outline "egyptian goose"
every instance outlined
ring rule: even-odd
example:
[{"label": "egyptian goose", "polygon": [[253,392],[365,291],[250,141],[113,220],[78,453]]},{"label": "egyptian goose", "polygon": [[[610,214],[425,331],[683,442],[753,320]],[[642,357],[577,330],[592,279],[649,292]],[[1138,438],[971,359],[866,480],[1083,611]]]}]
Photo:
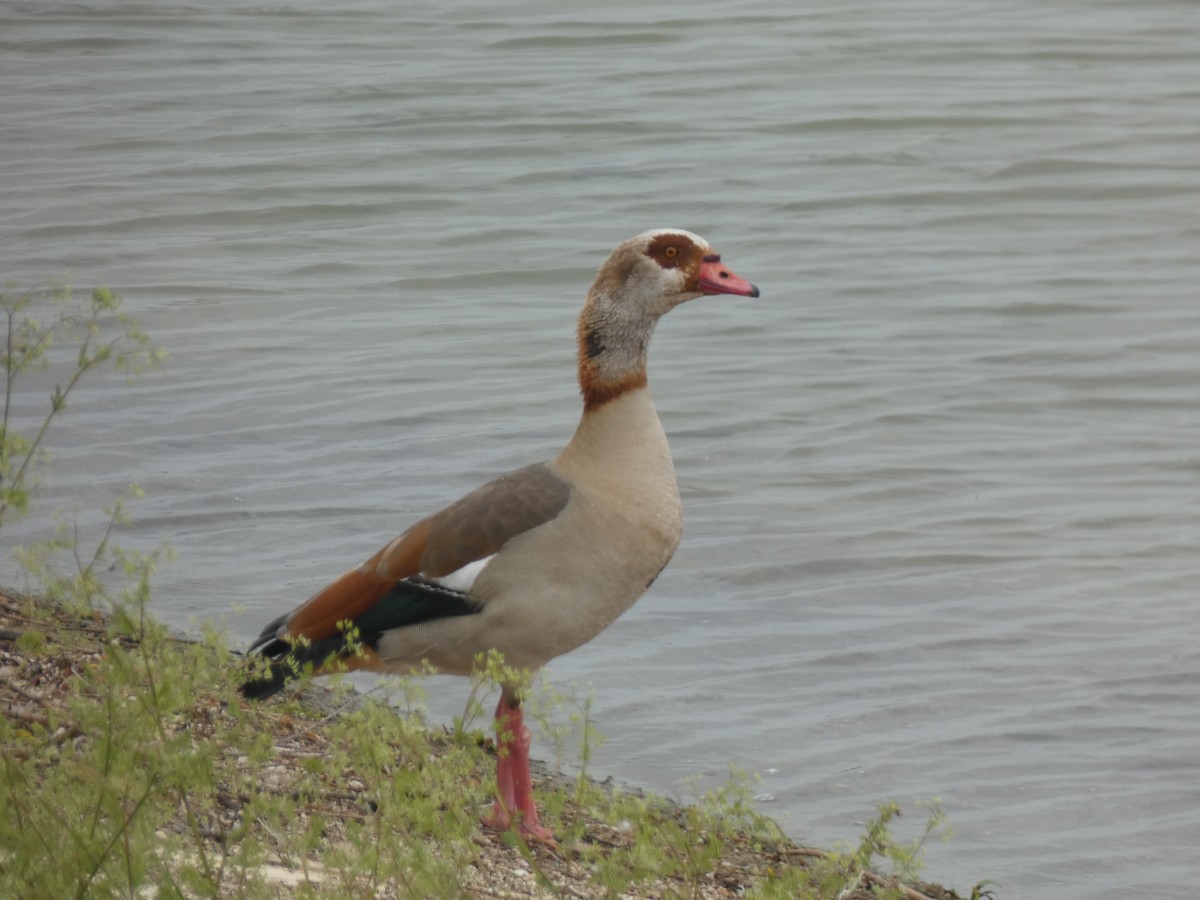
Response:
[{"label": "egyptian goose", "polygon": [[[596,275],[578,322],[578,375],[583,398],[583,415],[571,440],[555,458],[501,476],[415,525],[291,612],[269,623],[250,650],[271,660],[266,670],[244,682],[240,691],[250,699],[271,696],[310,662],[321,672],[359,669],[406,673],[429,663],[439,672],[470,675],[477,655],[496,648],[509,666],[533,670],[592,639],[638,599],[672,557],[682,534],[681,503],[668,444],[647,388],[647,347],[658,319],[677,305],[708,293],[758,297],[758,289],[726,268],[707,242],[691,232],[673,229],[649,231],[618,245]],[[529,766],[530,735],[523,723],[520,692],[515,686],[503,686],[496,712],[498,792],[487,824],[503,831],[516,826],[527,838],[552,839],[539,820],[531,789]],[[362,647],[349,654],[341,623],[352,621]]]}]

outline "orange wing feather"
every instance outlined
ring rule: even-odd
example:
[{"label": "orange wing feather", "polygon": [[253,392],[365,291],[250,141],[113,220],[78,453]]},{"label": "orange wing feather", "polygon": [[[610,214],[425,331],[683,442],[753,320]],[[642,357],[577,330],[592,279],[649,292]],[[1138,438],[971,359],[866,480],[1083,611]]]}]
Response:
[{"label": "orange wing feather", "polygon": [[374,605],[401,579],[418,574],[429,530],[427,519],[419,522],[356,569],[346,572],[293,611],[287,621],[288,636],[304,636],[313,642],[337,634],[339,622],[356,619]]}]

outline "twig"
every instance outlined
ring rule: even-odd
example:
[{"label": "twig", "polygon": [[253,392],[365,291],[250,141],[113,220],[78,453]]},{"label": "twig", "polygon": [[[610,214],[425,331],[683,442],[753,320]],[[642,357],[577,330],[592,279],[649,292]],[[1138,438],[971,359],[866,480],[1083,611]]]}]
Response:
[{"label": "twig", "polygon": [[12,596],[15,592],[10,589],[6,589],[0,595],[0,608],[13,612],[19,612],[18,603],[23,599],[20,597]]},{"label": "twig", "polygon": [[482,897],[501,898],[508,897],[508,893],[501,893],[488,887],[480,885],[471,885],[466,888],[471,894]]},{"label": "twig", "polygon": [[275,753],[283,758],[294,759],[302,759],[323,758],[326,754],[324,750],[308,751],[293,749],[276,744],[274,748]]},{"label": "twig", "polygon": [[797,847],[793,848],[786,848],[785,854],[791,856],[798,856],[820,858],[824,858],[828,856],[828,852],[818,848]]},{"label": "twig", "polygon": [[[82,730],[76,725],[72,724],[68,726],[64,725],[58,727],[54,734],[47,738],[37,747],[26,746],[14,748],[11,752],[16,759],[23,760],[42,750],[46,747],[59,745],[82,734]],[[4,715],[15,720],[45,727],[49,727],[49,720],[44,715],[22,708],[10,705],[2,711]]]},{"label": "twig", "polygon": [[46,699],[44,694],[28,688],[10,676],[6,671],[0,670],[0,680],[13,690],[32,702],[39,703],[44,703]]},{"label": "twig", "polygon": [[864,881],[884,887],[894,887],[898,889],[906,900],[934,900],[934,898],[901,884],[895,884],[893,879],[888,879],[869,871],[864,873]]},{"label": "twig", "polygon": [[46,716],[21,707],[14,706],[9,704],[4,711],[5,716],[20,721],[39,725],[45,727],[49,727],[49,722]]}]

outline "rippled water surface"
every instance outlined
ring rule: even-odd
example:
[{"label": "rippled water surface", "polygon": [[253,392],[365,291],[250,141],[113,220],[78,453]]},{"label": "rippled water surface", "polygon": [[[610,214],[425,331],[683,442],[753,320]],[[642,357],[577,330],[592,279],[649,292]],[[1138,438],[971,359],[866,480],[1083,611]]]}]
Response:
[{"label": "rippled water surface", "polygon": [[[173,361],[136,385],[94,382],[55,431],[46,501],[96,509],[135,478],[147,490],[129,544],[172,543],[179,557],[158,578],[159,612],[179,628],[212,617],[238,641],[418,518],[498,472],[552,455],[574,428],[573,321],[594,271],[615,242],[650,227],[677,225],[703,233],[764,296],[698,300],[664,320],[654,341],[651,380],[677,460],[688,524],[682,548],[655,588],[602,638],[553,665],[552,681],[595,685],[602,771],[665,792],[718,784],[731,764],[762,776],[763,807],[802,841],[850,839],[879,799],[913,803],[939,795],[956,829],[952,842],[929,847],[931,877],[965,889],[983,877],[1002,882],[1001,897],[1193,897],[1200,869],[1200,654],[1196,613],[1200,572],[1200,15],[1186,2],[954,2],[589,4],[62,3],[42,0],[0,6],[0,276],[25,286],[52,276],[113,287]],[[465,686],[448,678],[431,684],[434,715],[460,709]]]}]

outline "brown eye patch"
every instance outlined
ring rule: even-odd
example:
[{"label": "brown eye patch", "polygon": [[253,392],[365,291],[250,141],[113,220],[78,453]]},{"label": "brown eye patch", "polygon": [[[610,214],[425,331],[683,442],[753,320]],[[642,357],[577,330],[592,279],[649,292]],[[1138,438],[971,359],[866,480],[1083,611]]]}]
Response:
[{"label": "brown eye patch", "polygon": [[665,270],[690,266],[700,254],[700,250],[688,237],[678,234],[666,233],[657,236],[652,240],[646,252],[653,259]]}]

